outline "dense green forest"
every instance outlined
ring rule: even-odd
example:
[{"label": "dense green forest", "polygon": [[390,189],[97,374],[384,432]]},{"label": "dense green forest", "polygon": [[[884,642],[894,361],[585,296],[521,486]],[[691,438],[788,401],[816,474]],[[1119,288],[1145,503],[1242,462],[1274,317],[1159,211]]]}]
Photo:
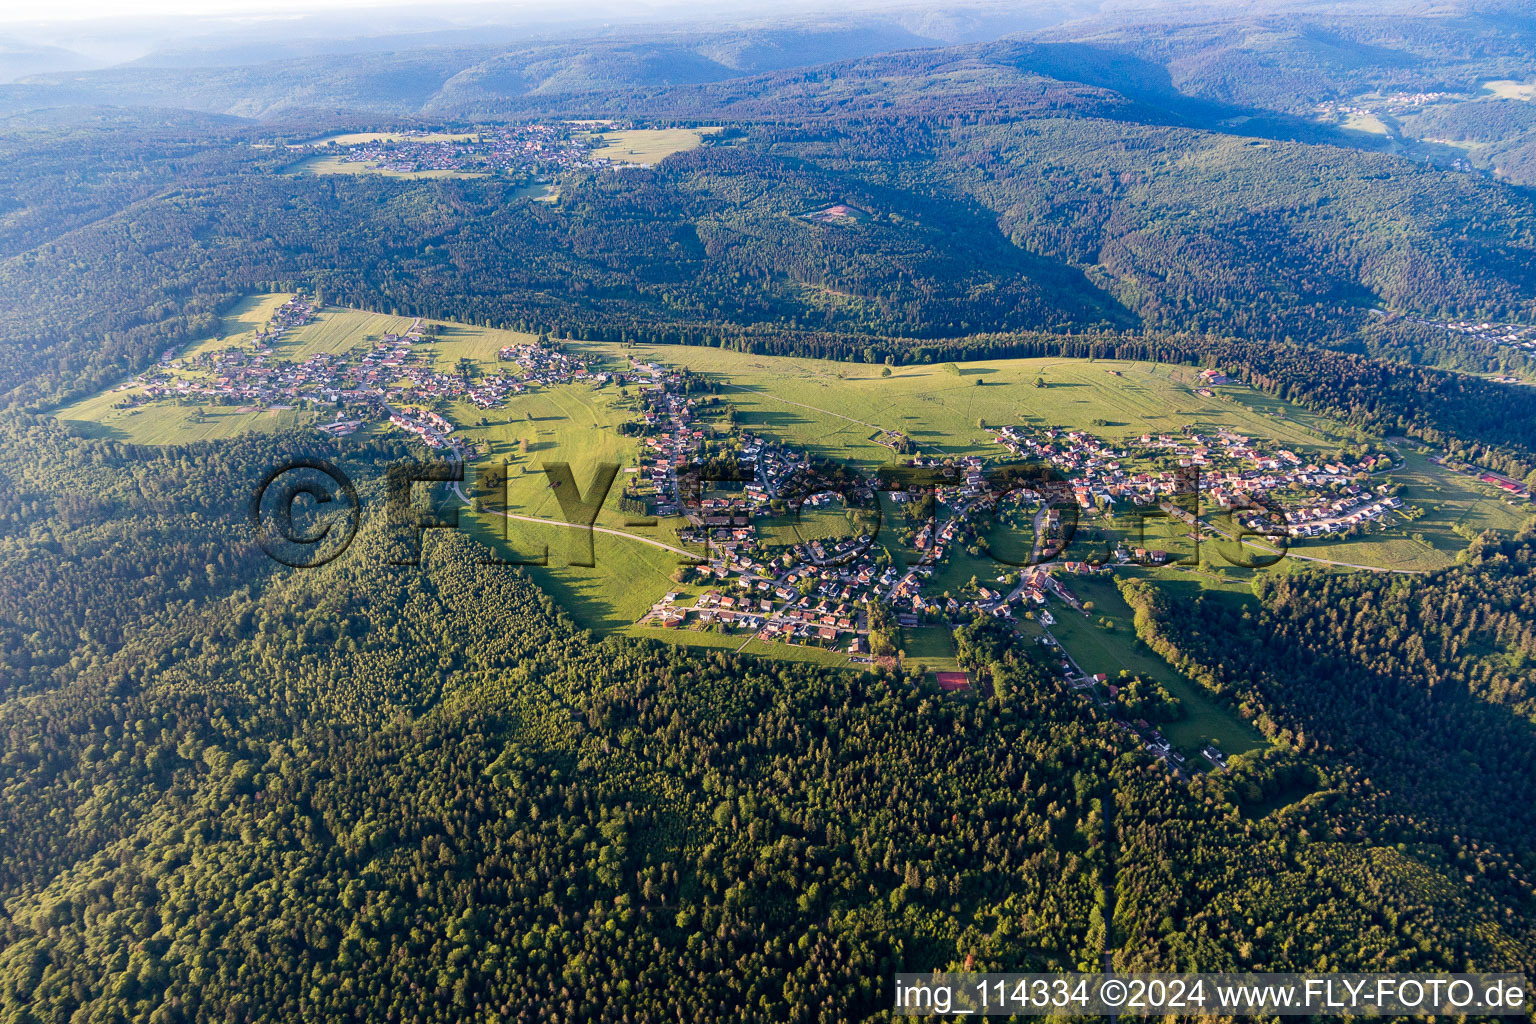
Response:
[{"label": "dense green forest", "polygon": [[[1209,684],[1255,709],[1283,746],[1234,761],[1232,773],[1182,784],[985,623],[966,628],[961,649],[994,679],[991,699],[947,701],[892,673],[864,675],[708,654],[581,632],[516,569],[485,567],[464,538],[434,539],[419,570],[383,562],[380,519],[369,518],[349,556],[307,574],[232,563],[212,586],[196,571],[182,595],[120,602],[117,643],[43,621],[61,652],[29,698],[3,704],[0,1000],[17,1019],[332,1019],[364,1013],[401,1020],[450,1020],[489,1013],[511,1019],[662,1020],[685,1014],[804,1021],[859,1018],[885,1005],[880,981],[891,971],[946,964],[1015,969],[1088,967],[1104,944],[1120,948],[1123,967],[1457,969],[1531,963],[1529,717],[1501,725],[1482,716],[1529,712],[1529,541],[1482,545],[1469,567],[1420,584],[1460,595],[1442,605],[1349,576],[1316,590],[1283,580],[1260,592],[1263,609],[1170,616],[1145,604],[1137,619],[1154,645],[1210,634],[1221,653]],[[230,441],[217,459],[172,451],[119,462],[112,443],[63,438],[34,424],[31,443],[100,467],[90,487],[131,510],[93,528],[133,551],[163,546],[152,527],[166,510],[234,485],[280,441]],[[1309,643],[1313,624],[1357,623],[1361,679],[1319,711],[1327,689],[1269,682],[1264,653],[1306,667],[1282,646]],[[32,476],[27,532],[73,551],[67,496],[85,489],[75,474]],[[1368,713],[1411,701],[1447,708],[1434,719],[1400,710],[1391,733],[1366,746]],[[1397,615],[1411,608],[1437,678],[1415,654],[1395,663]],[[213,503],[182,561],[210,558],[225,541]],[[81,577],[126,593],[110,573],[125,557],[78,563]],[[1375,618],[1349,609],[1364,600],[1390,603]],[[1448,756],[1460,758],[1455,774],[1414,752]],[[1479,772],[1478,800],[1466,800],[1464,772]],[[1391,680],[1392,691],[1364,700],[1370,680]],[[143,482],[164,474],[157,508]],[[1252,628],[1271,640],[1231,643]],[[1337,657],[1315,670],[1340,678]]]},{"label": "dense green forest", "polygon": [[1312,572],[1260,581],[1251,604],[1205,594],[1187,600],[1141,582],[1122,583],[1141,637],[1154,649],[1238,706],[1283,747],[1321,761],[1345,760],[1372,783],[1369,799],[1349,802],[1347,814],[1355,824],[1401,843],[1443,843],[1456,863],[1502,904],[1507,920],[1533,907],[1531,864],[1533,720],[1532,687],[1532,531],[1517,538],[1484,537],[1472,546],[1466,565],[1425,578]]},{"label": "dense green forest", "polygon": [[[313,177],[282,174],[283,160],[232,135],[213,147],[207,122],[191,118],[162,136],[100,144],[100,167],[86,180],[60,169],[17,174],[3,238],[14,253],[0,263],[0,286],[18,299],[0,312],[0,337],[12,353],[0,381],[31,403],[96,389],[148,364],[168,344],[210,330],[213,315],[237,294],[280,282],[303,283],[344,304],[592,337],[714,341],[746,333],[793,337],[809,332],[951,344],[972,335],[1024,330],[1218,333],[1269,341],[1291,340],[1487,370],[1501,366],[1501,354],[1443,343],[1430,353],[1398,341],[1367,313],[1374,304],[1423,316],[1529,318],[1533,307],[1532,200],[1521,191],[1386,159],[1292,143],[1251,144],[1189,131],[1080,118],[1025,121],[1013,129],[952,129],[921,120],[901,128],[849,125],[837,130],[769,129],[622,175],[575,175],[556,204],[530,203],[498,181]],[[840,227],[808,223],[796,215],[834,198],[872,211],[869,220]],[[69,149],[108,126],[61,124],[46,142],[24,137],[13,146]]]}]

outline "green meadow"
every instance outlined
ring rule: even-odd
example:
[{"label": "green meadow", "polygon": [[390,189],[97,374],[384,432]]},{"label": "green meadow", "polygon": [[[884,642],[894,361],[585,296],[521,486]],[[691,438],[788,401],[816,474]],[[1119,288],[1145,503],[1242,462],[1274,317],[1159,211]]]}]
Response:
[{"label": "green meadow", "polygon": [[593,139],[601,143],[594,151],[594,156],[619,162],[637,164],[654,164],[675,153],[691,150],[701,145],[705,137],[719,131],[718,126],[694,129],[684,128],[612,130],[592,132]]},{"label": "green meadow", "polygon": [[111,407],[127,394],[110,391],[57,410],[55,415],[82,435],[144,444],[171,445],[223,439],[254,431],[270,432],[301,427],[314,423],[318,413],[293,409],[260,409],[249,407],[194,406],[163,402],[124,410]]},{"label": "green meadow", "polygon": [[402,171],[384,168],[372,163],[346,160],[339,154],[320,154],[307,157],[287,168],[286,173],[317,175],[362,175],[375,174],[388,177],[416,179],[447,178],[466,178],[485,177],[486,173],[453,169],[432,169],[416,171]]},{"label": "green meadow", "polygon": [[[1225,428],[1320,459],[1361,438],[1355,430],[1245,388],[1227,387],[1199,396],[1195,370],[1185,367],[1111,360],[1016,359],[895,367],[748,354],[711,348],[566,342],[601,369],[624,369],[630,356],[691,369],[715,381],[741,427],[868,470],[896,457],[875,439],[887,430],[906,434],[927,456],[1000,455],[990,428],[1011,424],[1082,429],[1118,441],[1148,433]],[[685,558],[656,544],[682,549],[675,520],[637,527],[618,508],[618,497],[643,448],[619,430],[639,409],[636,387],[573,385],[531,388],[488,411],[460,401],[437,406],[472,452],[464,489],[480,510],[463,509],[463,525],[507,557],[534,557],[548,548],[550,564],[529,570],[581,624],[600,631],[627,630],[666,591],[695,596],[701,588],[673,579]],[[1472,531],[1517,529],[1526,515],[1484,484],[1435,465],[1418,451],[1404,450],[1404,468],[1387,476],[1403,485],[1406,517],[1386,531],[1351,540],[1299,542],[1273,573],[1320,565],[1311,558],[1386,568],[1429,569],[1451,565]],[[302,428],[322,414],[304,410],[206,406],[200,410],[170,401],[114,410],[128,391],[109,390],[55,411],[80,432],[156,445],[230,437],[245,431]],[[1185,700],[1191,716],[1168,731],[1182,745],[1217,737],[1231,751],[1254,738],[1221,729],[1200,695],[1135,644],[1123,610],[1110,630],[1069,615],[1057,635],[1088,670],[1116,674],[1121,667],[1155,675]],[[362,352],[385,333],[406,331],[410,318],[330,307],[276,344],[277,358],[298,361],[320,352]],[[1033,532],[1025,512],[992,526],[979,555],[953,544],[930,589],[959,596],[973,576],[989,586],[1028,555]],[[583,567],[587,534],[564,527],[503,518],[501,511],[550,523],[562,519],[561,501],[543,467],[567,462],[583,495],[603,462],[621,467],[596,524],[631,536],[592,535],[596,567]],[[509,371],[496,355],[501,347],[536,340],[527,333],[436,322],[437,335],[415,350],[436,369],[450,373],[466,359],[484,374]],[[189,344],[180,358],[250,341],[287,294],[251,295],[226,313],[214,335]],[[1223,565],[1214,539],[1205,542],[1200,566],[1157,571],[1168,586],[1182,580],[1242,599],[1252,572]],[[742,634],[641,630],[677,642],[845,663],[843,654],[750,641]],[[849,523],[842,510],[814,510],[797,519],[766,523],[766,536],[778,543],[848,535]],[[1068,559],[1104,554],[1117,540],[1138,543],[1122,522],[1084,515]],[[953,667],[953,649],[944,629],[906,630],[907,657],[932,669]],[[886,502],[884,544],[898,565],[911,564],[918,555],[895,544],[901,512]],[[1148,531],[1145,544],[1182,552],[1179,528],[1163,524]],[[1101,600],[1124,609],[1111,586]],[[165,373],[195,373],[177,361]]]},{"label": "green meadow", "polygon": [[687,367],[721,382],[723,395],[738,411],[737,423],[826,456],[874,466],[892,460],[893,452],[872,439],[881,429],[902,432],[927,456],[998,455],[988,429],[1008,424],[1083,429],[1117,441],[1151,432],[1230,427],[1252,436],[1317,453],[1337,448],[1316,418],[1294,408],[1276,416],[1275,407],[1250,399],[1241,388],[1220,388],[1213,399],[1195,394],[1197,371],[1187,367],[1110,360],[1012,359],[955,364],[893,367],[887,378],[881,365],[747,354],[714,348],[636,345],[632,351],[641,358]]},{"label": "green meadow", "polygon": [[1212,741],[1227,754],[1243,753],[1263,747],[1263,737],[1203,688],[1185,678],[1141,642],[1135,634],[1132,611],[1121,596],[1113,580],[1107,577],[1067,576],[1063,582],[1078,599],[1093,608],[1086,616],[1053,599],[1048,606],[1057,621],[1049,630],[1085,673],[1104,673],[1113,684],[1123,672],[1155,679],[1181,701],[1183,717],[1160,728],[1173,744],[1190,754]]},{"label": "green meadow", "polygon": [[1523,82],[1515,80],[1495,80],[1486,82],[1482,89],[1496,98],[1531,101],[1536,101],[1536,82]]}]

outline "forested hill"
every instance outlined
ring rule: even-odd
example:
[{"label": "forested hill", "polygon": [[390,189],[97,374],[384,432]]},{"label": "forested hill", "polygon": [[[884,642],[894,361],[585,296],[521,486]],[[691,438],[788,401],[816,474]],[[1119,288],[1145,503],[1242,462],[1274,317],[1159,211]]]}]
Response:
[{"label": "forested hill", "polygon": [[[386,465],[422,454],[396,435],[277,429],[177,447],[89,437],[52,415],[224,330],[239,299],[302,289],[325,305],[546,333],[554,340],[662,343],[901,365],[1015,356],[1205,365],[1331,421],[1297,461],[1395,449],[1416,465],[1427,451],[1536,480],[1536,388],[1490,378],[1534,367],[1501,339],[1462,340],[1443,320],[1536,320],[1536,194],[1478,168],[1426,164],[1407,136],[1322,122],[1361,87],[1481,89],[1489,76],[1521,104],[1530,13],[1438,6],[1409,31],[1358,8],[1322,34],[1315,13],[1236,2],[1136,37],[1137,26],[1015,24],[1012,3],[965,27],[915,13],[874,25],[858,17],[581,40],[467,39],[316,55],[302,39],[263,42],[261,61],[194,46],[107,71],[57,73],[1,88],[0,165],[0,1020],[62,1022],[844,1021],[888,1016],[887,978],[902,969],[1097,970],[1109,948],[1118,970],[1536,971],[1536,533],[1482,536],[1444,572],[1267,575],[1245,592],[1208,570],[1128,569],[1124,608],[1070,624],[1110,638],[1121,616],[1210,700],[1269,740],[1211,772],[1175,772],[1055,672],[1060,655],[989,614],[949,625],[975,691],[947,698],[903,657],[856,671],[584,631],[518,568],[487,564],[468,534],[434,529],[418,566],[389,564],[381,497]],[[296,455],[335,461],[358,484],[366,512],[353,546],[325,567],[294,572],[263,556],[245,518],[256,482]],[[502,118],[537,121],[475,146],[549,144],[556,158],[436,169],[361,166],[335,134],[413,129],[475,133]],[[1464,95],[1422,124],[1460,140],[1529,127],[1520,111]],[[437,405],[494,457],[541,448],[535,413],[576,385],[553,384],[511,409],[529,429],[473,432],[446,398]],[[1115,385],[1154,422],[1217,426],[1163,372],[1156,392]],[[1370,483],[1405,497],[1402,530],[1461,479],[1401,467]],[[909,380],[891,401],[928,452],[920,399],[960,393]],[[960,390],[1031,413],[986,370]],[[1069,386],[1038,406],[1117,416]],[[643,157],[649,128],[696,147]],[[1277,437],[1305,439],[1311,415],[1292,410]],[[1032,12],[1057,23],[1087,11],[1067,0]],[[701,445],[719,461],[738,448],[736,432]],[[281,344],[255,375],[292,367]],[[1255,86],[1277,68],[1290,98]],[[605,145],[650,167],[592,158]],[[747,422],[712,403],[704,422]]]},{"label": "forested hill", "polygon": [[[563,111],[766,120],[858,113],[877,116],[935,100],[933,82],[943,81],[944,107],[956,117],[1014,113],[1045,100],[1099,114],[1121,108],[1132,117],[1158,116],[1215,127],[1223,118],[1258,118],[1254,128],[1301,130],[1318,103],[1370,91],[1474,90],[1488,79],[1521,78],[1536,52],[1536,24],[1518,3],[1448,4],[1428,13],[1418,5],[1337,5],[1325,11],[1299,3],[1166,6],[1110,15],[1069,3],[1026,10],[981,6],[945,17],[862,11],[719,27],[667,25],[638,27],[623,41],[603,34],[565,41],[507,31],[399,34],[356,47],[356,40],[226,38],[101,70],[42,73],[0,88],[0,110],[87,104],[170,106],[261,118],[299,109],[365,110],[375,114],[492,117]],[[926,80],[927,88],[911,93],[903,85]],[[1384,142],[1355,135],[1355,145]]]},{"label": "forested hill", "polygon": [[1182,95],[1267,110],[1302,114],[1322,101],[1363,92],[1474,90],[1487,79],[1524,78],[1536,53],[1536,21],[1527,4],[1495,3],[1444,3],[1431,17],[1415,16],[1386,4],[1305,8],[1281,2],[1177,10],[1152,6],[1133,19],[1107,14],[1041,30],[1036,37],[1044,41],[1072,41],[1163,67],[1170,85]]},{"label": "forested hill", "polygon": [[[1527,318],[1536,307],[1536,201],[1522,190],[1352,151],[1086,118],[1033,119],[1011,126],[950,127],[921,118],[879,126],[767,127],[624,176],[573,175],[553,205],[519,199],[513,184],[488,180],[405,180],[287,175],[281,151],[250,147],[252,129],[185,120],[173,129],[103,138],[98,123],[61,123],[47,148],[62,153],[89,146],[99,159],[90,175],[19,159],[1,194],[11,209],[0,234],[11,255],[0,263],[0,284],[19,300],[0,311],[0,341],[17,353],[7,385],[68,368],[72,378],[109,352],[123,369],[138,367],[160,337],[175,337],[224,297],[274,281],[307,281],[352,304],[493,323],[570,324],[607,332],[684,319],[707,335],[747,327],[935,338],[1005,330],[1152,326],[1349,345],[1375,304],[1419,315]],[[875,216],[845,228],[809,224],[797,215],[831,199],[854,203]]]},{"label": "forested hill", "polygon": [[1536,533],[1530,527],[1516,540],[1486,537],[1473,545],[1466,565],[1427,577],[1309,572],[1257,584],[1257,607],[1238,607],[1218,597],[1181,600],[1145,583],[1123,584],[1141,635],[1154,649],[1248,711],[1267,733],[1301,749],[1348,758],[1380,787],[1378,800],[1400,835],[1418,842],[1439,835],[1465,848],[1461,858],[1519,907],[1535,906],[1530,868],[1536,801],[1531,785],[1536,762],[1536,635],[1532,631]]},{"label": "forested hill", "polygon": [[[358,1006],[377,1019],[444,1022],[478,1014],[630,1022],[720,1017],[806,1021],[861,1019],[885,1006],[880,979],[905,968],[1092,969],[1109,928],[1126,969],[1321,969],[1343,962],[1381,970],[1507,969],[1536,963],[1527,815],[1506,814],[1496,830],[1473,807],[1433,821],[1402,816],[1396,778],[1363,773],[1310,737],[1186,786],[1095,712],[1070,699],[1015,645],[997,643],[985,621],[959,638],[995,679],[996,699],[944,701],[901,677],[752,661],[582,633],[515,569],[485,567],[463,537],[433,540],[419,569],[382,563],[378,518],[369,518],[348,556],[307,574],[228,561],[210,578],[199,564],[227,541],[209,528],[180,535],[185,566],[156,573],[186,587],[167,605],[151,596],[120,602],[131,635],[113,640],[99,623],[37,622],[57,648],[31,697],[0,704],[0,826],[9,853],[0,869],[0,1007],[17,1018],[129,1017],[168,1005],[190,1020],[351,1020]],[[76,569],[103,590],[124,591],[111,569],[164,544],[152,525],[172,508],[208,508],[272,452],[273,440],[247,437],[209,451],[125,452],[6,415],[7,451],[52,448],[56,467],[93,465],[92,490],[127,513],[106,519],[83,508],[79,474],[7,463],[21,494],[5,525],[42,548],[88,544],[116,552]],[[1514,798],[1530,743],[1511,732],[1482,766]],[[1264,697],[1276,722],[1310,714],[1307,702],[1283,688]],[[1514,710],[1523,698],[1502,684],[1475,696]],[[1497,626],[1500,644],[1529,647],[1529,636]],[[33,557],[9,544],[0,558]]]}]

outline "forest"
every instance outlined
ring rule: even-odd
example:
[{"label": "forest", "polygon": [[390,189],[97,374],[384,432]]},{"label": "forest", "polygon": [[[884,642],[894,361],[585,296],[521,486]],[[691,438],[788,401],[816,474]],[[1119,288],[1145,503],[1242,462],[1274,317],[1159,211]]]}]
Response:
[{"label": "forest", "polygon": [[[569,40],[456,34],[315,55],[304,40],[207,41],[216,69],[184,51],[0,85],[0,1019],[16,1022],[832,1021],[886,1019],[890,974],[931,969],[1116,970],[1536,971],[1536,523],[1501,535],[1456,522],[1442,571],[1389,573],[1307,562],[1241,577],[1203,565],[1120,574],[1122,654],[1169,673],[1123,675],[1124,701],[1101,705],[1069,683],[1038,625],[982,616],[940,631],[975,688],[953,696],[895,654],[908,640],[891,607],[867,609],[874,661],[847,669],[587,631],[523,568],[489,564],[468,535],[433,530],[418,566],[385,557],[384,466],[427,453],[396,435],[288,429],[183,445],[134,445],[54,418],[61,404],[106,391],[224,329],[222,317],[255,293],[303,291],[318,303],[586,341],[721,348],[899,367],[1015,357],[1136,360],[1211,369],[1329,424],[1337,449],[1453,458],[1536,484],[1536,356],[1514,345],[1444,329],[1446,320],[1536,324],[1536,195],[1522,182],[1536,28],[1519,4],[1371,10],[1361,5],[1239,6],[1209,19],[1183,8],[897,19],[666,29]],[[576,166],[549,173],[538,199],[512,177],[303,173],[314,139],[349,131],[472,130],[491,123],[597,119],[641,127],[716,127],[700,147],[642,167]],[[333,461],[359,483],[367,513],[347,557],[303,571],[267,559],[245,517],[251,488],[275,465],[299,457]],[[1169,724],[1201,699],[1256,738],[1222,770],[1175,772],[1119,721],[1117,709]],[[1407,92],[1437,96],[1373,135],[1318,114]],[[1489,150],[1458,165],[1416,148],[1415,132]],[[932,449],[913,413],[892,459]],[[717,389],[702,373],[676,394]]]},{"label": "forest", "polygon": [[[423,1022],[490,1013],[509,1019],[657,1020],[725,1012],[750,1020],[860,1019],[884,1006],[879,980],[891,971],[937,965],[1050,970],[1092,966],[1101,947],[1118,948],[1122,968],[1284,969],[1344,963],[1380,970],[1493,968],[1531,961],[1529,778],[1529,538],[1480,545],[1471,563],[1438,579],[1394,586],[1342,576],[1326,590],[1278,580],[1238,615],[1211,602],[1177,610],[1131,592],[1146,638],[1255,713],[1280,744],[1192,784],[1180,783],[984,619],[961,632],[963,657],[994,681],[987,699],[945,700],[898,673],[859,675],[584,633],[516,568],[486,569],[462,536],[430,544],[420,570],[387,565],[380,521],[366,520],[354,554],[308,574],[235,564],[211,587],[194,563],[216,557],[219,530],[185,538],[186,587],[173,599],[128,600],[98,635],[43,620],[25,626],[55,635],[52,678],[34,665],[34,696],[0,706],[4,917],[0,922],[0,1004],[17,1019],[345,1019],[355,1013]],[[174,508],[270,454],[270,439],[229,442],[218,460],[167,453],[114,463],[112,444],[40,432],[31,439],[102,466],[90,487],[131,511],[88,534],[63,511],[85,485],[76,474],[36,474],[27,481],[33,535],[66,553],[105,530],[130,551],[159,548],[156,507],[134,476],[169,476],[158,497]],[[1348,682],[1340,697],[1266,672],[1266,655]],[[125,556],[81,565],[95,585],[123,589],[110,574]],[[1399,704],[1392,732],[1354,752],[1381,723],[1369,714]],[[1395,653],[1422,642],[1436,673]],[[1431,604],[1413,587],[1435,587],[1456,600]],[[1227,639],[1249,628],[1270,638],[1250,646]],[[1466,771],[1479,772],[1478,801],[1465,800]],[[1433,769],[1452,750],[1461,758],[1455,774]],[[1394,616],[1411,607],[1407,648]],[[1342,647],[1318,629],[1359,633]],[[1425,723],[1458,722],[1437,742]],[[1408,714],[1426,702],[1441,719]]]}]

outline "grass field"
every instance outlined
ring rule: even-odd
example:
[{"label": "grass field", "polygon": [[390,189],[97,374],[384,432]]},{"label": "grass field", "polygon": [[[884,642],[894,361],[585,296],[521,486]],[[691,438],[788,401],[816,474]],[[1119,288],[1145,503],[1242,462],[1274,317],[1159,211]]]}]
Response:
[{"label": "grass field", "polygon": [[955,647],[949,628],[931,624],[901,630],[901,649],[905,656],[904,666],[911,668],[922,664],[930,672],[960,670]]},{"label": "grass field", "polygon": [[486,177],[483,172],[465,171],[454,169],[434,169],[418,171],[400,171],[385,169],[366,162],[345,160],[339,155],[322,154],[309,157],[294,164],[286,169],[286,173],[318,175],[353,175],[376,174],[390,177],[422,179],[435,178],[465,178]]},{"label": "grass field", "polygon": [[559,197],[561,189],[555,184],[543,182],[536,182],[518,189],[514,194],[519,198],[523,198],[538,202],[554,203]]},{"label": "grass field", "polygon": [[241,407],[204,407],[200,419],[193,408],[169,403],[159,403],[126,410],[111,409],[111,404],[123,398],[123,393],[108,392],[57,410],[55,416],[83,435],[145,444],[170,445],[228,438],[254,431],[274,431],[302,426],[313,421],[320,414],[297,410],[266,410]]},{"label": "grass field", "polygon": [[537,342],[538,335],[514,331],[489,328],[481,328],[434,321],[438,326],[435,340],[427,350],[434,368],[444,372],[451,372],[461,358],[471,359],[484,373],[491,374],[516,371],[514,364],[499,362],[498,353],[502,347]]},{"label": "grass field", "polygon": [[[1263,747],[1263,737],[1210,694],[1171,668],[1163,659],[1140,643],[1134,631],[1133,615],[1111,578],[1078,576],[1066,578],[1066,585],[1081,601],[1093,603],[1093,611],[1087,617],[1053,600],[1050,607],[1058,622],[1049,629],[1085,673],[1105,673],[1113,683],[1122,670],[1159,681],[1183,704],[1184,717],[1163,727],[1163,731],[1175,745],[1191,753],[1210,741],[1230,755]],[[1100,625],[1100,619],[1107,619],[1112,625]]]},{"label": "grass field", "polygon": [[[585,494],[599,464],[608,463],[622,467],[635,465],[637,442],[618,433],[617,426],[631,415],[614,388],[608,393],[577,385],[535,390],[512,398],[503,408],[484,410],[462,404],[453,405],[448,415],[456,423],[465,425],[455,435],[486,449],[472,464],[476,470],[507,462],[506,509],[516,514],[552,519],[560,517],[560,503],[541,467],[544,463],[569,462],[576,484]],[[615,479],[609,500],[598,519],[599,525],[620,526],[626,517],[617,511],[617,496],[623,480]],[[502,508],[502,496],[495,495],[490,505]],[[658,539],[675,544],[675,538],[658,535]]]},{"label": "grass field", "polygon": [[289,293],[262,293],[242,298],[222,317],[218,330],[211,337],[194,342],[177,355],[183,359],[228,348],[250,345],[256,330],[264,326],[276,310],[292,297]]},{"label": "grass field", "polygon": [[716,126],[696,129],[675,128],[661,129],[637,129],[594,132],[593,137],[603,142],[594,152],[594,156],[618,162],[651,165],[675,153],[691,150],[701,145],[705,137],[720,131]]},{"label": "grass field", "polygon": [[1500,99],[1513,99],[1531,101],[1536,100],[1536,83],[1511,80],[1497,80],[1488,82],[1483,85],[1483,90]]},{"label": "grass field", "polygon": [[339,354],[369,348],[385,333],[402,333],[411,327],[414,318],[329,307],[317,314],[312,322],[289,333],[274,346],[274,357],[297,362],[321,353]]},{"label": "grass field", "polygon": [[[872,440],[881,428],[903,432],[930,455],[998,454],[999,450],[982,424],[1077,427],[1117,441],[1151,431],[1228,426],[1248,434],[1314,452],[1333,451],[1337,446],[1318,418],[1294,408],[1276,416],[1283,404],[1240,388],[1222,389],[1214,399],[1195,395],[1195,371],[1185,367],[1128,362],[1019,359],[960,364],[957,373],[938,365],[897,367],[885,378],[881,366],[737,353],[708,347],[635,346],[637,356],[685,366],[722,382],[722,395],[738,409],[738,422],[824,456],[857,462],[866,467],[890,462],[894,453]],[[1046,388],[1032,386],[1037,378],[1045,379]]]},{"label": "grass field", "polygon": [[1342,123],[1343,128],[1370,134],[1384,136],[1390,134],[1387,125],[1374,114],[1354,112],[1347,115]]}]

